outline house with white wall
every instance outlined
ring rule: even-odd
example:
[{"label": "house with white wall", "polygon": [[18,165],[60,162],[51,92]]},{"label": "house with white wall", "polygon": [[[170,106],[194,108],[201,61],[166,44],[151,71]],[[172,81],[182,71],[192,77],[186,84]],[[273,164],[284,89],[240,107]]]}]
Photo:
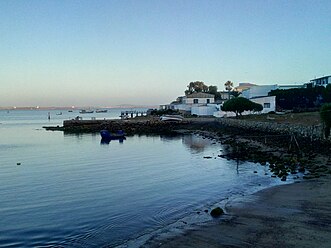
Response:
[{"label": "house with white wall", "polygon": [[184,111],[189,113],[193,115],[202,116],[212,116],[214,112],[218,110],[221,106],[219,104],[215,104],[215,95],[206,93],[200,92],[197,93],[193,93],[189,95],[177,98],[178,99],[170,104],[163,105],[159,105],[161,109],[170,109]]},{"label": "house with white wall", "polygon": [[260,104],[263,106],[263,110],[259,113],[268,113],[276,110],[276,96],[259,96],[261,97],[257,97],[249,99],[250,100],[253,102]]},{"label": "house with white wall", "polygon": [[[276,97],[274,96],[260,96],[262,97],[257,97],[250,99],[251,101],[262,105],[263,106],[263,110],[257,113],[252,111],[245,111],[241,114],[243,115],[256,114],[263,114],[268,113],[272,111],[275,111],[276,107]],[[232,117],[236,116],[234,112],[226,112],[221,110],[221,107],[220,110],[214,112],[213,116],[218,117]]]},{"label": "house with white wall", "polygon": [[186,104],[191,105],[196,104],[200,105],[203,104],[207,104],[214,103],[215,96],[212,94],[211,94],[200,92],[196,93],[193,93],[183,98],[183,103]]},{"label": "house with white wall", "polygon": [[[248,99],[263,106],[263,110],[258,113],[268,113],[276,110],[276,97],[274,96],[268,96],[268,94],[271,90],[275,90],[279,87],[275,84],[276,85],[264,85],[260,86],[256,85],[251,85],[250,84],[248,88],[242,90],[240,98],[241,97],[243,97]],[[235,116],[235,113],[229,112],[225,112],[221,110],[217,111],[215,111],[214,116],[217,117],[226,117]],[[242,115],[246,115],[254,113],[250,111],[246,111],[242,113]]]}]

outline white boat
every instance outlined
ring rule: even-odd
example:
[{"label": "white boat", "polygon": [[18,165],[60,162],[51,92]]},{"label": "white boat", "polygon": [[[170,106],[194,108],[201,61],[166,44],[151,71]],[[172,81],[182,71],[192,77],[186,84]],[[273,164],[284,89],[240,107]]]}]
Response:
[{"label": "white boat", "polygon": [[96,113],[105,113],[109,110],[98,110],[100,109],[96,110]]},{"label": "white boat", "polygon": [[179,115],[164,115],[160,117],[160,120],[163,121],[183,121],[183,117]]}]

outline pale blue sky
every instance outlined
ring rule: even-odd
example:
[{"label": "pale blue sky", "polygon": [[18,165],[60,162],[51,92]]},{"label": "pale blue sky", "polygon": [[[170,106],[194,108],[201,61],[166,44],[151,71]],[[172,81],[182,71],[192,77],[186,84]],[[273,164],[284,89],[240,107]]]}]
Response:
[{"label": "pale blue sky", "polygon": [[75,0],[0,0],[0,106],[58,106],[85,105],[108,106],[126,103],[151,105],[168,103],[183,93],[190,81],[203,81],[208,85],[216,85],[221,90],[228,79],[236,84],[240,82],[251,82],[259,84],[287,84],[297,82],[305,82],[315,77],[331,74],[331,1],[305,0],[219,0],[212,1],[160,0],[143,1],[107,0],[83,1]]}]

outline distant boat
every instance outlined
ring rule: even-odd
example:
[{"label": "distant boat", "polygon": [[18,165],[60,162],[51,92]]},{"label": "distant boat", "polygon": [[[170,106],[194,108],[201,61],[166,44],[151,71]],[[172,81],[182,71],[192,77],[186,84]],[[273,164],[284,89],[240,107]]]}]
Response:
[{"label": "distant boat", "polygon": [[68,110],[68,112],[74,112],[72,110]]},{"label": "distant boat", "polygon": [[96,113],[105,113],[109,110],[96,110]]},{"label": "distant boat", "polygon": [[60,113],[56,113],[56,115],[62,115],[62,112],[58,112]]},{"label": "distant boat", "polygon": [[92,110],[82,110],[80,111],[79,112],[79,113],[84,114],[94,113],[94,111]]},{"label": "distant boat", "polygon": [[160,120],[163,121],[176,121],[180,122],[183,121],[183,117],[179,115],[164,115],[160,117]]}]

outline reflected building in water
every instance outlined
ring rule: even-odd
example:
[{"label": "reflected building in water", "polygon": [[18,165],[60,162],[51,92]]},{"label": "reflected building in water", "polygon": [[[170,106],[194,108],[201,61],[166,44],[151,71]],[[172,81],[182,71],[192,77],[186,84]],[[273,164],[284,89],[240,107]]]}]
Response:
[{"label": "reflected building in water", "polygon": [[196,135],[191,134],[193,135],[183,135],[182,138],[182,143],[193,152],[198,153],[200,153],[204,151],[206,147],[210,146],[211,144],[210,140],[206,139],[204,139],[200,136]]}]

